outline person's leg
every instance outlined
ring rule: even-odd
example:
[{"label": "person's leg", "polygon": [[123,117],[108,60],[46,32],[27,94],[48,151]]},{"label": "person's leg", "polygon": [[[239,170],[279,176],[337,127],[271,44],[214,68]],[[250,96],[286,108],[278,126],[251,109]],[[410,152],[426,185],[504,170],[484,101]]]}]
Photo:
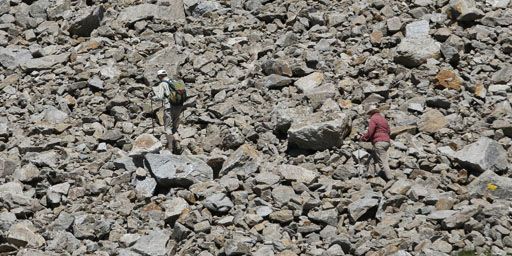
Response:
[{"label": "person's leg", "polygon": [[172,126],[172,116],[168,113],[171,112],[172,114],[171,109],[166,109],[164,112],[164,130],[167,142],[167,149],[171,150],[172,152],[174,139],[171,124]]},{"label": "person's leg", "polygon": [[172,127],[172,132],[175,133],[177,132],[179,125],[180,119],[180,115],[183,109],[183,106],[172,106],[171,109]]},{"label": "person's leg", "polygon": [[394,175],[392,173],[389,167],[389,162],[387,150],[388,150],[390,146],[390,142],[377,142],[376,144],[375,142],[376,156],[376,161],[382,166],[383,170],[384,173],[387,179],[392,179]]}]

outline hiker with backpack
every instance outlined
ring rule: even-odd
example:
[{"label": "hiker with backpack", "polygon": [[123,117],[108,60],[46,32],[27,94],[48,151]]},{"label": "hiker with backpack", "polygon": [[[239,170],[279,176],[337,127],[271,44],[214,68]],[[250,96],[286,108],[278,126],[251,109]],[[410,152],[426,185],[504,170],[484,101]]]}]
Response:
[{"label": "hiker with backpack", "polygon": [[386,119],[381,115],[379,110],[376,105],[370,105],[367,110],[367,114],[370,118],[367,132],[359,136],[359,140],[366,142],[372,142],[373,148],[370,152],[371,158],[368,160],[373,160],[375,164],[380,164],[382,168],[385,179],[390,180],[394,178],[394,176],[390,169],[388,159],[388,155],[387,151],[390,146],[390,128],[388,123]]},{"label": "hiker with backpack", "polygon": [[157,77],[159,81],[153,88],[153,95],[152,100],[161,102],[164,115],[164,125],[167,141],[167,146],[169,150],[173,150],[176,145],[174,136],[177,132],[180,120],[180,115],[184,108],[183,105],[187,97],[184,83],[180,81],[174,81],[169,78],[166,70],[157,70]]}]

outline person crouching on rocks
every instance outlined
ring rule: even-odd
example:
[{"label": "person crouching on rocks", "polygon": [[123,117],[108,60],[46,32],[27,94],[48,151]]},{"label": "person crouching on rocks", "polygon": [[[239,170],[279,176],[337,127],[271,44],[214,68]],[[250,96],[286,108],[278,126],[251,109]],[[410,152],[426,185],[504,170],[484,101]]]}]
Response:
[{"label": "person crouching on rocks", "polygon": [[370,105],[367,110],[367,114],[370,118],[367,132],[360,137],[360,141],[372,142],[373,148],[370,153],[371,157],[375,164],[381,164],[384,176],[388,180],[395,178],[389,167],[388,150],[390,146],[390,130],[389,125],[386,119],[381,115],[379,110],[376,105]]}]

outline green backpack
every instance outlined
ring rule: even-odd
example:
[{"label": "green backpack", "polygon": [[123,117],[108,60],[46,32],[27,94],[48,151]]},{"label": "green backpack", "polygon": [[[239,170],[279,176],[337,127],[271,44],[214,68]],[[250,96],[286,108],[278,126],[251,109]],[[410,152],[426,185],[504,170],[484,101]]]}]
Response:
[{"label": "green backpack", "polygon": [[165,81],[168,85],[170,90],[170,94],[167,96],[169,101],[171,105],[182,105],[186,102],[187,96],[186,87],[183,81]]}]

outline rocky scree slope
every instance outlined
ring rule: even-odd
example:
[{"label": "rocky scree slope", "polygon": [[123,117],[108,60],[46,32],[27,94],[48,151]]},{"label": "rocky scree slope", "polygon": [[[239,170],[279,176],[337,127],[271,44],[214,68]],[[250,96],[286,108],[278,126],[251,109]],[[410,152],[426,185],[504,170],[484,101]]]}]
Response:
[{"label": "rocky scree slope", "polygon": [[[448,255],[464,250],[501,255],[512,252],[510,207],[511,177],[512,96],[511,92],[512,12],[510,0],[319,1],[214,0],[104,1],[86,0],[0,0],[0,253],[16,255]],[[174,77],[182,78],[190,87],[192,99],[179,132],[182,155],[172,155],[161,148],[165,141],[160,125],[153,126],[151,116],[155,106],[147,100],[156,69],[167,68]],[[365,128],[363,105],[378,102],[392,127],[391,165],[398,177],[391,181],[358,173],[356,157],[367,157],[367,152],[352,141],[352,136]]]}]

